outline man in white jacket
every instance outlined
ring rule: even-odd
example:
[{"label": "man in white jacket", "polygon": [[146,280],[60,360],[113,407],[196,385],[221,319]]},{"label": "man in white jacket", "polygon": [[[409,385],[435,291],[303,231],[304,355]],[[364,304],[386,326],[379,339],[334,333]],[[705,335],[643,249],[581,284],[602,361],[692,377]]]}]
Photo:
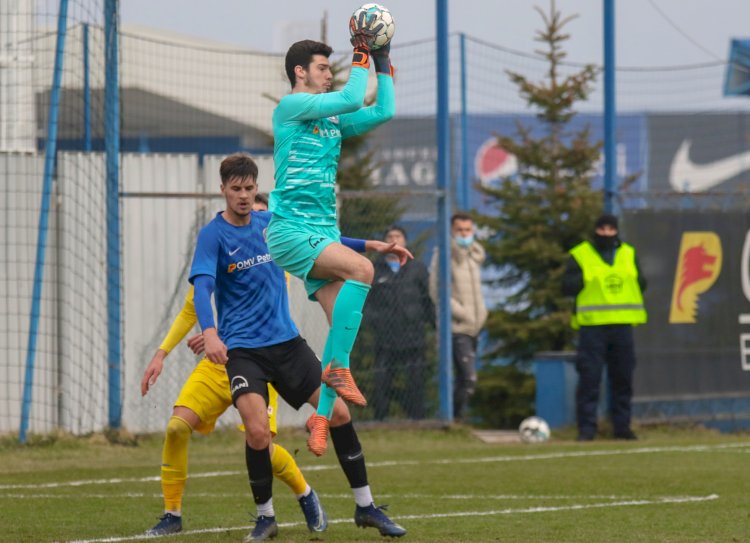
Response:
[{"label": "man in white jacket", "polygon": [[[454,419],[460,421],[464,418],[469,399],[475,390],[477,379],[476,360],[478,337],[487,319],[487,311],[481,289],[480,271],[486,255],[482,246],[474,238],[475,227],[472,218],[466,213],[456,213],[451,218],[451,298],[453,361],[454,371],[453,401]],[[430,287],[432,297],[437,302],[438,251],[433,256],[431,268]]]}]

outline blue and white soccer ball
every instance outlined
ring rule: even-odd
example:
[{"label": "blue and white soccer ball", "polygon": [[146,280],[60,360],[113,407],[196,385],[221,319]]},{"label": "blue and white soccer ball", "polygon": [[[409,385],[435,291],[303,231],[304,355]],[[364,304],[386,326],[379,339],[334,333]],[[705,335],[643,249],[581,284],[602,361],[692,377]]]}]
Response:
[{"label": "blue and white soccer ball", "polygon": [[375,41],[372,47],[373,51],[388,44],[391,40],[395,32],[395,21],[390,11],[385,7],[379,4],[373,3],[368,3],[355,10],[351,18],[352,22],[349,27],[352,34],[357,27],[357,24],[363,11],[367,14],[364,19],[367,28],[376,28],[380,25]]},{"label": "blue and white soccer ball", "polygon": [[549,426],[545,420],[536,416],[532,416],[523,420],[519,426],[519,435],[522,442],[529,443],[541,443],[548,440],[551,432]]}]

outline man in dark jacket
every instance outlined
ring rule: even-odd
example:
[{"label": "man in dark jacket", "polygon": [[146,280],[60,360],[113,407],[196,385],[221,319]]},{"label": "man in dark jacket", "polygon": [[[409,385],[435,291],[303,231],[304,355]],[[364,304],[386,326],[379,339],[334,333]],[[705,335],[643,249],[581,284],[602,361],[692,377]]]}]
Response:
[{"label": "man in dark jacket", "polygon": [[576,308],[572,320],[573,329],[580,329],[576,365],[579,378],[576,394],[576,409],[579,441],[592,441],[597,431],[597,411],[603,367],[607,367],[609,386],[609,406],[615,439],[637,439],[630,426],[631,418],[632,380],[636,362],[632,326],[646,322],[647,317],[642,294],[646,287],[646,280],[641,272],[634,247],[619,240],[617,218],[611,215],[603,215],[596,220],[593,240],[583,242],[573,248],[563,278],[563,294],[576,297]]},{"label": "man in dark jacket", "polygon": [[[406,388],[398,399],[409,418],[417,420],[425,417],[424,385],[427,376],[425,355],[426,345],[426,326],[435,327],[435,307],[429,295],[429,275],[426,266],[418,260],[410,260],[403,266],[388,256],[381,256],[374,264],[374,278],[364,313],[365,319],[374,332],[375,346],[375,386],[371,397],[376,419],[381,420],[388,416],[390,402],[394,395],[393,380],[400,371],[405,375]],[[385,232],[384,241],[406,247],[406,232],[400,226],[392,226]]]}]

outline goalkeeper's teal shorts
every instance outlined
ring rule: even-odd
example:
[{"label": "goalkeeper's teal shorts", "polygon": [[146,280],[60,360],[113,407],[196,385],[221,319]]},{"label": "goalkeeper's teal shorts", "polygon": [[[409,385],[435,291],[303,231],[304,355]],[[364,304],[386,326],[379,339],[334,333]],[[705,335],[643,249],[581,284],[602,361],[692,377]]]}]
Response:
[{"label": "goalkeeper's teal shorts", "polygon": [[289,273],[301,279],[304,283],[309,300],[315,300],[315,293],[332,280],[311,278],[308,275],[318,257],[325,248],[333,243],[339,243],[341,235],[338,227],[315,226],[273,216],[266,230],[266,240],[270,254],[276,264]]}]

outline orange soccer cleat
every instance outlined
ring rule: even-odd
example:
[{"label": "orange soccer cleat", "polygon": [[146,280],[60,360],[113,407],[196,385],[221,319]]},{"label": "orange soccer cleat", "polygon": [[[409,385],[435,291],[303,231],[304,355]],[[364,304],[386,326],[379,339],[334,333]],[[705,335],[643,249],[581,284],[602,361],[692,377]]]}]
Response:
[{"label": "orange soccer cleat", "polygon": [[339,396],[346,401],[359,406],[363,407],[367,405],[367,401],[355,383],[349,368],[331,368],[330,362],[322,374],[321,381],[336,391]]},{"label": "orange soccer cleat", "polygon": [[314,425],[314,421],[316,414],[317,413],[313,413],[307,420],[305,424],[305,428],[307,433],[312,433],[312,432]]},{"label": "orange soccer cleat", "polygon": [[306,426],[310,433],[307,444],[310,451],[317,456],[322,456],[326,451],[329,426],[329,421],[324,416],[313,414],[307,421]]}]

